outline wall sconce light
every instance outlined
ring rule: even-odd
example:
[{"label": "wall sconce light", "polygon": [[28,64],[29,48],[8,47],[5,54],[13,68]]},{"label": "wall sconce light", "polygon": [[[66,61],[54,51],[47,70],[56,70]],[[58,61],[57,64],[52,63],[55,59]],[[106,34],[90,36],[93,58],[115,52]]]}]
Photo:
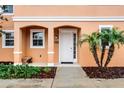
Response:
[{"label": "wall sconce light", "polygon": [[59,39],[58,35],[55,35],[55,39],[58,40]]},{"label": "wall sconce light", "polygon": [[59,35],[55,35],[55,43],[59,43]]}]

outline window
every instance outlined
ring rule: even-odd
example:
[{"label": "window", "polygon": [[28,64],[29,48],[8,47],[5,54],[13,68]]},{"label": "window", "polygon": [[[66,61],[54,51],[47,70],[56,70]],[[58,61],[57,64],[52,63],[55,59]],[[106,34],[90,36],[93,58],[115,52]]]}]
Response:
[{"label": "window", "polygon": [[4,13],[13,13],[13,5],[4,5]]},{"label": "window", "polygon": [[[105,31],[111,31],[106,29],[112,29],[114,27],[111,25],[100,25],[99,28],[100,32]],[[108,47],[109,49],[110,43],[103,40],[101,40],[101,44],[100,42],[101,46],[102,49],[102,45],[105,44],[107,49]]]},{"label": "window", "polygon": [[1,36],[3,36],[3,40],[1,41],[3,41],[2,46],[4,48],[13,48],[14,46],[14,31],[5,31],[6,33]]},{"label": "window", "polygon": [[30,45],[31,43],[30,47],[33,48],[44,48],[44,29],[32,29],[31,32],[31,37],[30,35],[31,39],[30,37],[31,40]]},{"label": "window", "polygon": [[76,59],[76,33],[73,33],[73,58]]}]

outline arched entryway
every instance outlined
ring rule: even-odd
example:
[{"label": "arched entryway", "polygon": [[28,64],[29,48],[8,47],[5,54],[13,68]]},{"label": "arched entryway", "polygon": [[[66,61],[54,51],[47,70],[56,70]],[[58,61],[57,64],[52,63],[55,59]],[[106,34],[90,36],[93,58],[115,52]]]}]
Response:
[{"label": "arched entryway", "polygon": [[55,28],[54,29],[55,44],[54,48],[55,46],[54,52],[55,50],[55,58],[56,62],[58,60],[60,64],[73,64],[78,62],[77,58],[78,56],[78,48],[77,44],[80,31],[80,28],[75,26],[65,25],[61,26],[59,26]]},{"label": "arched entryway", "polygon": [[32,63],[35,64],[46,64],[48,55],[47,53],[48,39],[48,28],[42,26],[32,25],[28,25],[30,26],[25,26],[20,28],[22,39],[22,43],[21,41],[22,45],[22,50],[21,48],[22,52],[22,58],[26,57],[25,56],[27,57],[29,57],[27,56],[32,57]]}]

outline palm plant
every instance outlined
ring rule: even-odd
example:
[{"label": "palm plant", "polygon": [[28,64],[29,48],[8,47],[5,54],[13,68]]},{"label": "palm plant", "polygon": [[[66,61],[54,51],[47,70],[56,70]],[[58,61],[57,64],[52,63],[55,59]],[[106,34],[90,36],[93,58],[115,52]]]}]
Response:
[{"label": "palm plant", "polygon": [[110,31],[111,33],[110,29],[102,29],[100,35],[99,33],[100,39],[99,37],[100,41],[100,45],[101,51],[100,64],[102,68],[103,66],[103,61],[105,53],[106,48],[107,44],[108,46],[109,44],[108,40],[110,36]]},{"label": "palm plant", "polygon": [[104,67],[108,67],[106,66],[110,63],[111,59],[113,56],[115,49],[115,45],[117,45],[119,49],[119,46],[124,44],[124,31],[120,31],[116,28],[112,28],[114,29],[110,30],[111,33],[110,34],[109,32],[107,36],[109,37],[107,38],[109,43],[110,43],[110,46],[108,52],[107,59],[106,59]]},{"label": "palm plant", "polygon": [[[106,66],[110,63],[111,59],[113,56],[115,49],[115,45],[118,45],[118,49],[119,47],[119,46],[124,44],[124,31],[120,31],[116,28],[112,28],[114,29],[103,29],[100,34],[100,32],[94,32],[90,35],[84,34],[80,39],[80,43],[81,45],[86,42],[89,44],[90,50],[92,53],[97,65],[99,65],[97,66],[101,68],[106,67],[108,67]],[[108,52],[106,61],[104,63],[105,63],[103,67],[103,62],[103,61],[106,49],[106,46],[109,44],[110,45],[108,49]],[[97,48],[101,48],[101,53],[100,62],[99,60],[97,52]]]},{"label": "palm plant", "polygon": [[99,33],[95,32],[90,35],[85,34],[81,37],[80,41],[80,45],[81,45],[86,42],[89,44],[90,51],[91,51],[96,63],[98,66],[99,68],[100,66],[97,52],[97,48],[99,44]]}]

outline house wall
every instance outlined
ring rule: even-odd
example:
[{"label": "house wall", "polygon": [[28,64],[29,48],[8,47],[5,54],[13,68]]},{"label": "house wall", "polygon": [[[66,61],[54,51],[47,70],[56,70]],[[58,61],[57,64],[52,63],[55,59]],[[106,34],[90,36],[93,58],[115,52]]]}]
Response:
[{"label": "house wall", "polygon": [[[124,22],[85,22],[81,24],[83,25],[83,29],[82,27],[82,33],[89,34],[93,32],[94,31],[98,31],[99,24],[100,25],[112,25],[117,27],[121,30],[123,30],[124,28]],[[95,62],[91,53],[89,50],[89,48],[87,44],[86,44],[82,45],[82,46],[79,51],[80,51],[79,58],[79,63],[83,65],[81,66],[96,66]],[[109,65],[110,66],[124,66],[123,60],[124,60],[123,54],[124,52],[124,46],[121,46],[118,50],[117,45],[115,51],[115,52],[113,57]],[[100,50],[97,51],[99,51],[98,54],[100,53]],[[100,55],[99,56],[100,58]]]},{"label": "house wall", "polygon": [[[99,25],[112,25],[117,27],[121,30],[124,30],[124,22],[12,22],[12,16],[5,16],[11,19],[7,22],[3,22],[3,29],[10,30],[16,29],[18,28],[21,32],[22,30],[22,52],[23,52],[22,56],[32,56],[33,58],[33,62],[46,62],[47,64],[48,59],[48,31],[50,31],[51,27],[54,30],[54,28],[65,25],[75,26],[81,28],[81,31],[79,32],[79,36],[83,34],[89,34],[95,31],[98,31],[99,27]],[[124,16],[124,12],[121,12],[124,10],[124,6],[21,6],[16,5],[15,7],[14,5],[14,16]],[[42,26],[48,28],[48,30],[47,32],[46,30],[45,33],[45,48],[43,49],[31,49],[29,45],[30,45],[30,40],[29,42],[30,36],[30,31],[31,27],[29,28],[22,28],[25,27],[29,26],[31,25]],[[79,45],[78,48],[78,63],[82,65],[83,66],[96,66],[95,62],[91,53],[89,50],[88,44],[85,44],[80,47]],[[124,66],[124,61],[123,63],[124,57],[123,58],[124,50],[124,46],[122,47],[119,48],[121,49],[117,49],[117,46],[114,55],[109,66]],[[13,53],[13,48],[2,48],[1,37],[0,40],[0,54],[1,52],[0,59],[1,61],[6,60],[6,61],[15,59],[14,58]],[[58,43],[55,43],[54,41],[54,61],[56,65],[58,62]],[[53,33],[58,34],[58,31],[53,31],[55,32]],[[40,55],[41,53],[42,57],[40,59]],[[38,10],[42,11],[44,12],[39,12]]]},{"label": "house wall", "polygon": [[5,15],[3,16],[9,20],[7,21],[2,21],[2,24],[0,25],[2,25],[4,30],[14,30],[14,23],[12,19],[13,15]]},{"label": "house wall", "polygon": [[59,40],[58,40],[55,38],[57,34],[58,38],[59,38],[59,32],[60,31],[56,30],[54,32],[54,55],[55,53],[54,57],[54,61],[56,65],[59,61]]},{"label": "house wall", "polygon": [[0,61],[13,61],[13,48],[2,48],[2,37],[0,37]]},{"label": "house wall", "polygon": [[69,6],[63,5],[65,6],[58,6],[60,5],[50,6],[51,5],[47,6],[33,5],[32,6],[30,5],[26,6],[28,5],[16,5],[14,8],[15,11],[14,12],[15,15],[18,16],[120,16],[124,15],[124,12],[121,12],[124,10],[124,6],[88,6],[76,5],[78,6],[74,5],[76,6],[71,5]]},{"label": "house wall", "polygon": [[44,34],[45,34],[45,48],[30,48],[30,35],[31,31],[29,30],[34,29],[42,29],[38,27],[32,27],[34,26],[30,27],[24,28],[20,31],[22,31],[22,41],[23,41],[22,45],[23,57],[26,56],[30,56],[34,59],[31,60],[35,63],[47,63],[47,53],[48,39],[48,31],[46,30]]},{"label": "house wall", "polygon": [[[32,25],[37,24],[35,25],[40,25],[46,27],[48,27],[48,32],[49,30],[50,32],[49,27],[52,27],[54,31],[54,28],[65,25],[69,25],[79,27],[81,28],[80,34],[79,36],[83,34],[90,34],[94,31],[98,31],[99,27],[99,25],[112,25],[117,27],[121,30],[123,30],[124,28],[124,22],[34,22],[36,23],[32,22],[16,22],[16,25],[17,23],[19,27],[23,27],[29,24]],[[78,51],[78,63],[82,65],[83,66],[96,66],[95,62],[87,44],[83,44],[85,45],[81,45],[83,46],[81,47],[78,46],[79,50]],[[124,64],[122,60],[124,60],[123,54],[124,52],[124,47],[120,47],[120,49],[118,49],[116,48],[114,55],[109,66],[124,66]],[[43,49],[39,49],[37,52],[37,49],[31,49],[27,46],[29,45],[25,45],[29,48],[25,50],[29,51],[28,54],[29,55],[36,57],[36,56],[38,57],[41,52],[38,51],[43,51]],[[53,62],[58,63],[58,44],[55,44],[54,47],[55,52],[54,59],[55,61]],[[43,54],[47,55],[47,45],[45,46],[46,48],[46,53]],[[39,62],[37,61],[40,60],[40,58],[37,59],[35,61]],[[25,36],[28,37],[29,33],[28,35]],[[46,62],[47,57],[45,60]],[[27,44],[29,43],[28,41]]]},{"label": "house wall", "polygon": [[[13,48],[2,48],[2,37],[0,37],[0,61],[13,61],[14,60],[13,55]],[[12,15],[7,16],[9,15],[7,15],[3,16],[9,20],[7,21],[2,21],[2,23],[0,22],[3,28],[3,30],[14,30],[14,22],[12,20]]]}]

